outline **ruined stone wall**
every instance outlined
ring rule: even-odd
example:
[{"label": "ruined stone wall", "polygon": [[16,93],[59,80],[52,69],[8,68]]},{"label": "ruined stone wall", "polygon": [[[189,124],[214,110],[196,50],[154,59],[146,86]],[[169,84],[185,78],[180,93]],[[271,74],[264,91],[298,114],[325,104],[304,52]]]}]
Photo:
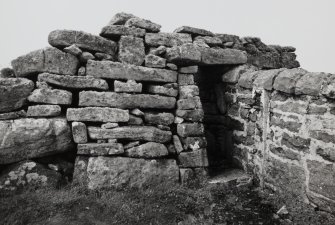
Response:
[{"label": "ruined stone wall", "polygon": [[333,75],[309,73],[300,68],[293,47],[285,47],[266,45],[258,38],[242,38],[233,35],[215,34],[207,30],[183,26],[170,33],[160,33],[160,25],[130,14],[118,13],[98,35],[89,34],[82,31],[58,30],[51,32],[48,38],[51,47],[31,52],[14,60],[11,67],[1,70],[0,87],[0,189],[12,190],[30,184],[56,185],[65,176],[91,188],[132,186],[141,187],[161,183],[172,184],[198,179],[206,175],[209,168],[223,168],[237,165],[254,174],[263,186],[307,198],[328,211],[334,211],[334,156]]},{"label": "ruined stone wall", "polygon": [[291,69],[260,70],[251,66],[243,65],[226,72],[222,77],[225,88],[225,98],[228,105],[227,116],[237,122],[238,128],[234,127],[233,136],[233,145],[232,154],[235,161],[247,171],[256,174],[261,184],[284,194],[292,194],[297,197],[312,202],[324,210],[334,212],[335,201],[334,190],[334,136],[335,132],[334,107],[334,75],[323,73],[311,73],[299,68]]}]

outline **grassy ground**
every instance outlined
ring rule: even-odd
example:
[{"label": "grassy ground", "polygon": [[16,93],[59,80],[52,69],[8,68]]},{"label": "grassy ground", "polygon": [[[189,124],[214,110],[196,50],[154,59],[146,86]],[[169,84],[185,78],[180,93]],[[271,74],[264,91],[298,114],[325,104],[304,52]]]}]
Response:
[{"label": "grassy ground", "polygon": [[[281,204],[279,200],[268,199],[266,195],[260,195],[256,188],[242,188],[229,190],[217,187],[203,187],[198,189],[186,188],[178,186],[172,188],[160,187],[144,190],[129,189],[125,190],[111,190],[89,191],[77,186],[68,186],[58,190],[43,189],[29,190],[17,194],[1,193],[0,200],[0,224],[18,225],[22,224],[47,225],[75,225],[96,224],[100,225],[111,224],[131,225],[178,224],[184,225],[199,224],[282,224],[287,223],[273,216],[281,205],[276,206],[272,203]],[[329,221],[323,220],[321,224],[328,224]],[[312,217],[314,212],[306,211]],[[315,223],[295,223],[298,224],[319,224]],[[293,220],[294,215],[288,218]]]}]

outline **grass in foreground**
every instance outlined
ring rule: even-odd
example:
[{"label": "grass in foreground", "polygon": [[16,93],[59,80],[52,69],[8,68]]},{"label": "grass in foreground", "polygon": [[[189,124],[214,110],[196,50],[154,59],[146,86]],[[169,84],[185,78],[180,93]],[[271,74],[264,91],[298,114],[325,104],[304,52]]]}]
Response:
[{"label": "grass in foreground", "polygon": [[[90,191],[78,186],[68,186],[58,190],[50,189],[26,190],[20,193],[0,193],[0,224],[9,225],[31,224],[38,225],[83,225],[94,224],[103,225],[107,224],[128,225],[166,225],[175,224],[182,225],[241,224],[287,224],[284,218],[276,219],[273,214],[284,204],[281,200],[273,195],[269,198],[269,194],[263,193],[261,196],[259,191],[253,187],[235,188],[230,189],[219,187],[204,187],[196,189],[182,187],[178,185],[174,187],[159,187],[141,190],[135,189]],[[288,206],[290,213],[288,218],[295,224],[334,224],[333,218],[324,216],[301,204]]]}]

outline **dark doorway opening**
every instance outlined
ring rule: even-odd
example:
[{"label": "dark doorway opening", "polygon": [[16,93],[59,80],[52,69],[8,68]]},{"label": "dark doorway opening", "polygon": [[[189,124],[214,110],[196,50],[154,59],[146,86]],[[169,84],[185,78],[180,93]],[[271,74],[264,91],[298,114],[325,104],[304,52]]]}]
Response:
[{"label": "dark doorway opening", "polygon": [[200,97],[205,114],[204,119],[205,134],[207,142],[207,151],[209,163],[209,176],[215,176],[223,172],[228,169],[237,168],[233,163],[232,153],[233,143],[232,135],[233,131],[229,126],[229,117],[227,116],[227,112],[229,105],[225,94],[226,88],[222,80],[222,75],[232,67],[229,66],[200,66],[198,72],[195,76],[195,82],[198,86],[200,91]]}]

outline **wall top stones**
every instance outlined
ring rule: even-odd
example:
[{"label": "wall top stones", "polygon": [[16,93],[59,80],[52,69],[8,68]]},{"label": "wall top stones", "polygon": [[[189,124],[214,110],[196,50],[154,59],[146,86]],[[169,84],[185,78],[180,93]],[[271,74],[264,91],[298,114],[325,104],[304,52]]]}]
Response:
[{"label": "wall top stones", "polygon": [[264,89],[269,91],[276,90],[287,94],[298,95],[321,96],[333,99],[335,98],[335,74],[309,72],[301,68],[285,69],[286,68],[267,70],[259,70],[256,68],[249,65],[242,65],[234,68],[222,75],[222,82],[234,84],[238,83],[239,86],[248,89]]}]

